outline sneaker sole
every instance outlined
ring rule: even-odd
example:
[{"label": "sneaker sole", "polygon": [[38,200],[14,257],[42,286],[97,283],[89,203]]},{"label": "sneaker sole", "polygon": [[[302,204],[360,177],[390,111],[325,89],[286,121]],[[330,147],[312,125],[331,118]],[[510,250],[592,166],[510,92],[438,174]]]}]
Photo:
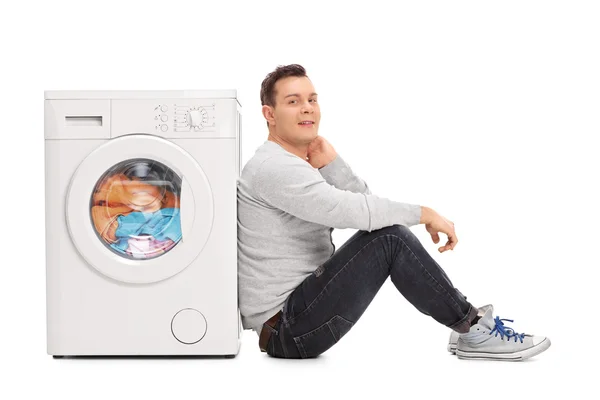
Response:
[{"label": "sneaker sole", "polygon": [[456,354],[457,343],[449,343],[447,346],[448,353],[449,352],[453,354]]},{"label": "sneaker sole", "polygon": [[549,339],[547,337],[537,345],[525,350],[513,353],[497,353],[475,352],[464,351],[456,349],[456,354],[459,359],[493,360],[508,361],[521,361],[532,357],[541,353],[550,347],[551,343]]}]

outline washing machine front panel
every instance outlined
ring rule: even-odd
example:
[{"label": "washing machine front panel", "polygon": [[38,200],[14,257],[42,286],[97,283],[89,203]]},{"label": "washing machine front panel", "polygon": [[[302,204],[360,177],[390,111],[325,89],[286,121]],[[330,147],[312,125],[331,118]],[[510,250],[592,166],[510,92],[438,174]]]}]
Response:
[{"label": "washing machine front panel", "polygon": [[112,140],[94,151],[82,162],[73,176],[67,193],[66,210],[67,225],[71,239],[81,255],[89,265],[108,277],[119,281],[133,283],[153,283],[172,277],[186,268],[201,252],[210,235],[214,216],[213,196],[208,180],[199,164],[183,149],[167,140],[146,134],[132,134]]}]

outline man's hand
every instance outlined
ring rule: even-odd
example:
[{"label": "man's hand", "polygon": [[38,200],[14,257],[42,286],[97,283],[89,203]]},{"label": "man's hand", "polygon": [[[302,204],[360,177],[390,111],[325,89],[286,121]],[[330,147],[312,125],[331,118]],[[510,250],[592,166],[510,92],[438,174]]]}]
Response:
[{"label": "man's hand", "polygon": [[427,232],[429,232],[432,237],[434,243],[439,243],[440,239],[438,232],[441,232],[447,235],[448,239],[447,244],[437,249],[441,253],[448,250],[453,250],[458,242],[455,232],[454,223],[443,217],[433,210],[427,207],[424,211],[425,217],[425,223]]},{"label": "man's hand", "polygon": [[308,161],[314,168],[318,169],[323,167],[331,162],[336,158],[337,154],[332,145],[325,139],[321,136],[317,136],[309,145],[307,152]]}]

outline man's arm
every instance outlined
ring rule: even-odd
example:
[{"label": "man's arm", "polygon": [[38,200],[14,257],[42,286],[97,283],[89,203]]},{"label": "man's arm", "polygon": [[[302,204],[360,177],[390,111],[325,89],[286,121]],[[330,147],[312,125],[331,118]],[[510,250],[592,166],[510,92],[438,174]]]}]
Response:
[{"label": "man's arm", "polygon": [[339,189],[346,190],[356,193],[372,194],[366,182],[353,173],[351,168],[338,153],[333,161],[321,168],[319,168],[319,171],[327,183],[334,186]]},{"label": "man's arm", "polygon": [[320,173],[303,160],[292,155],[280,154],[271,157],[263,162],[254,176],[253,185],[257,196],[270,205],[304,220],[335,228],[344,229],[349,228],[370,231],[397,224],[411,227],[421,222],[421,205],[397,202],[371,194],[353,192],[336,188],[327,182]]}]

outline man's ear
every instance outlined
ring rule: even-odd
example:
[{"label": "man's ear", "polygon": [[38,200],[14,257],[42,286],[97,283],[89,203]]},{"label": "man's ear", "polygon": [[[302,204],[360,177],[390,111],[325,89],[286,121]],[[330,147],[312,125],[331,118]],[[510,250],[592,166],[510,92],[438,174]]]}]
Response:
[{"label": "man's ear", "polygon": [[274,126],[275,124],[274,116],[274,112],[273,108],[267,105],[263,105],[262,107],[262,111],[263,115],[265,118],[269,123],[269,125]]}]

